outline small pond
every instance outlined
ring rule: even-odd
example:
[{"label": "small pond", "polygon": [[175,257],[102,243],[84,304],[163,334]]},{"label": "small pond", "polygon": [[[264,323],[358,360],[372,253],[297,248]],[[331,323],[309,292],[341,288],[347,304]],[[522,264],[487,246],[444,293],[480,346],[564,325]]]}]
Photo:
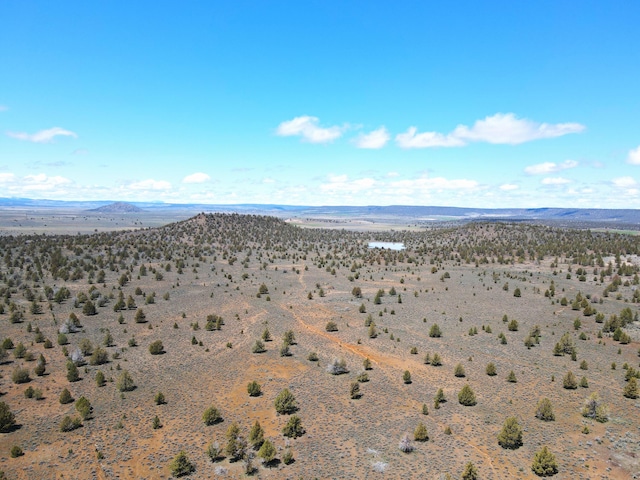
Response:
[{"label": "small pond", "polygon": [[387,242],[373,241],[368,243],[368,247],[372,249],[375,248],[395,250],[403,250],[406,248],[404,243],[398,242]]}]

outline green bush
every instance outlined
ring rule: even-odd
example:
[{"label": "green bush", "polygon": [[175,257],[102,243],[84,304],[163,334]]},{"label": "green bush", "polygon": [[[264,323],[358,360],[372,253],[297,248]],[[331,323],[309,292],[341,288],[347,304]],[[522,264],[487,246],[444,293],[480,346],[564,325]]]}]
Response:
[{"label": "green bush", "polygon": [[210,426],[220,422],[222,418],[218,410],[214,406],[210,406],[204,411],[203,416],[203,420],[206,425]]},{"label": "green bush", "polygon": [[195,471],[195,466],[189,459],[185,451],[183,450],[176,455],[172,461],[169,466],[171,472],[174,477],[179,477],[191,474]]},{"label": "green bush", "polygon": [[164,353],[164,349],[163,342],[160,340],[156,340],[149,345],[149,350],[150,354],[155,355],[163,354]]}]

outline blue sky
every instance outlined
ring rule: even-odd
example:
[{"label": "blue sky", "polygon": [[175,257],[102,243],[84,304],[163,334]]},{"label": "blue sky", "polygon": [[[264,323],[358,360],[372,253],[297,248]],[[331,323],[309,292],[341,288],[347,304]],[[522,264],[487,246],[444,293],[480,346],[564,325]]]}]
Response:
[{"label": "blue sky", "polygon": [[523,2],[501,1],[414,2],[341,1],[109,2],[3,0],[0,11],[0,196],[76,200],[161,201],[175,203],[271,203],[305,205],[445,205],[465,207],[573,207],[640,208],[640,2],[551,1]]}]

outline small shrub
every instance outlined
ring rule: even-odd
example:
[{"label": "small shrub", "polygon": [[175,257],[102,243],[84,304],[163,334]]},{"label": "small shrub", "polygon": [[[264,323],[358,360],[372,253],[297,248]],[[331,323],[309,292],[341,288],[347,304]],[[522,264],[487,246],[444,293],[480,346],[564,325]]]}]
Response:
[{"label": "small shrub", "polygon": [[0,432],[9,432],[14,427],[16,422],[15,419],[15,415],[11,411],[8,405],[4,402],[0,402]]},{"label": "small shrub", "polygon": [[414,447],[410,439],[408,434],[405,434],[401,439],[398,445],[398,447],[402,452],[407,453],[411,453],[414,449]]},{"label": "small shrub", "polygon": [[414,431],[414,440],[417,441],[423,442],[429,440],[428,432],[426,427],[424,423],[420,422]]},{"label": "small shrub", "polygon": [[135,389],[135,384],[131,376],[127,370],[124,370],[119,376],[116,382],[116,387],[120,392],[124,392],[131,391]]},{"label": "small shrub", "polygon": [[259,383],[255,381],[253,381],[248,384],[247,389],[249,396],[254,397],[260,396],[261,394],[261,387]]},{"label": "small shrub", "polygon": [[10,454],[11,458],[17,458],[24,455],[24,453],[21,447],[17,445],[15,445],[11,447]]},{"label": "small shrub", "polygon": [[302,425],[301,420],[297,415],[292,415],[282,431],[283,435],[290,438],[296,438],[303,435],[305,431]]},{"label": "small shrub", "polygon": [[214,406],[210,406],[204,411],[203,416],[203,422],[208,426],[216,424],[222,420],[221,416],[218,410]]},{"label": "small shrub", "polygon": [[160,340],[156,340],[149,345],[149,350],[150,354],[155,355],[163,354],[164,353],[164,349],[163,342]]},{"label": "small shrub", "polygon": [[76,417],[71,417],[67,415],[63,419],[60,424],[60,432],[69,432],[81,427],[82,425],[80,418]]},{"label": "small shrub", "polygon": [[334,359],[327,367],[327,371],[333,375],[339,375],[344,374],[349,372],[348,368],[344,359],[337,360],[339,359]]},{"label": "small shrub", "polygon": [[29,375],[29,371],[27,369],[19,367],[17,367],[13,370],[12,375],[12,381],[16,384],[23,384],[29,382],[31,379]]}]

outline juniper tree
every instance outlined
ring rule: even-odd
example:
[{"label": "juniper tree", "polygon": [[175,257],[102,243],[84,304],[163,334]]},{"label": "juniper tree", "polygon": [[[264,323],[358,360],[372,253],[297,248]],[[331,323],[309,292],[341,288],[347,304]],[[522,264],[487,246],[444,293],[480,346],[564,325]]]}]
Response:
[{"label": "juniper tree", "polygon": [[73,398],[67,388],[64,388],[59,397],[59,400],[60,404],[67,404],[73,402]]},{"label": "juniper tree", "polygon": [[272,340],[272,338],[268,328],[265,327],[265,328],[261,336],[262,340],[266,342],[268,342]]},{"label": "juniper tree", "polygon": [[465,384],[459,393],[458,396],[459,403],[465,406],[472,406],[476,405],[476,398],[474,392],[468,384]]},{"label": "juniper tree", "polygon": [[572,371],[568,371],[568,373],[564,376],[563,381],[563,387],[566,389],[576,389],[578,385],[577,379],[576,378]]},{"label": "juniper tree", "polygon": [[169,467],[173,476],[175,477],[179,477],[191,474],[195,471],[195,466],[189,459],[185,451],[181,450],[174,458],[170,464]]},{"label": "juniper tree", "polygon": [[261,392],[261,387],[259,383],[255,381],[251,381],[247,386],[247,389],[249,396],[254,397],[260,396]]},{"label": "juniper tree", "polygon": [[15,419],[15,415],[11,411],[8,405],[4,402],[0,402],[0,432],[9,432],[14,426],[16,422]]},{"label": "juniper tree", "polygon": [[90,356],[89,361],[90,365],[102,365],[108,362],[108,354],[106,350],[100,347],[97,347]]},{"label": "juniper tree", "polygon": [[626,385],[623,390],[623,395],[628,398],[633,399],[637,399],[640,395],[637,383],[636,377],[631,377]]},{"label": "juniper tree", "polygon": [[221,458],[223,454],[223,449],[221,449],[218,442],[214,441],[212,441],[207,447],[206,452],[208,456],[212,462],[215,462]]},{"label": "juniper tree", "polygon": [[66,365],[67,371],[67,378],[69,382],[76,382],[76,381],[80,380],[79,372],[77,367],[75,363],[72,361],[68,361]]},{"label": "juniper tree", "polygon": [[600,401],[599,395],[595,391],[585,400],[581,414],[585,417],[594,419],[599,422],[603,423],[607,422],[609,417],[608,413],[608,409],[607,405]]},{"label": "juniper tree", "polygon": [[262,341],[257,339],[252,349],[252,352],[255,353],[262,353],[266,351],[265,347]]},{"label": "juniper tree", "polygon": [[274,402],[275,408],[278,414],[291,414],[297,410],[297,405],[296,400],[293,394],[286,388],[279,393]]},{"label": "juniper tree", "polygon": [[461,363],[458,363],[455,368],[454,373],[455,376],[461,378],[461,377],[465,377],[465,372],[464,368]]},{"label": "juniper tree", "polygon": [[164,353],[164,349],[163,342],[160,340],[156,340],[149,345],[149,350],[150,354],[154,355],[158,355]]},{"label": "juniper tree", "polygon": [[427,428],[421,421],[415,429],[413,434],[414,438],[415,441],[419,441],[422,442],[427,441],[429,438]]},{"label": "juniper tree", "polygon": [[121,392],[131,391],[135,389],[135,384],[132,377],[127,370],[124,370],[117,379],[116,384],[117,389]]},{"label": "juniper tree", "polygon": [[492,362],[490,362],[486,367],[486,374],[490,376],[495,376],[497,373],[495,364]]},{"label": "juniper tree", "polygon": [[222,419],[220,414],[216,407],[210,406],[204,411],[203,416],[203,422],[208,426],[213,425],[217,423]]},{"label": "juniper tree", "polygon": [[264,441],[264,431],[260,424],[258,420],[256,420],[249,433],[248,439],[250,444],[256,449],[259,449],[262,445]]},{"label": "juniper tree", "polygon": [[89,419],[93,410],[93,408],[87,398],[82,395],[75,403],[75,407],[78,412],[84,421],[85,420]]},{"label": "juniper tree", "polygon": [[468,462],[465,466],[465,467],[462,473],[461,479],[464,480],[477,480],[480,478],[476,467],[470,462]]},{"label": "juniper tree", "polygon": [[508,417],[505,421],[502,429],[498,436],[498,442],[500,446],[506,449],[516,449],[522,446],[522,430],[515,417]]},{"label": "juniper tree", "polygon": [[430,329],[429,333],[429,337],[436,338],[437,338],[441,337],[442,333],[440,327],[437,325],[439,324],[433,324]]},{"label": "juniper tree", "polygon": [[283,342],[288,345],[295,345],[296,343],[295,336],[293,330],[288,330],[284,333],[283,338]]},{"label": "juniper tree", "polygon": [[46,368],[46,361],[43,355],[41,353],[40,355],[35,368],[34,369],[34,373],[38,376],[43,376],[45,372]]},{"label": "juniper tree", "polygon": [[532,465],[532,471],[537,475],[542,477],[555,475],[558,471],[558,466],[554,455],[549,450],[547,446],[545,446],[536,453]]},{"label": "juniper tree", "polygon": [[257,455],[264,461],[264,464],[268,466],[274,459],[276,455],[277,451],[275,447],[272,442],[267,438],[261,445]]},{"label": "juniper tree", "polygon": [[536,410],[535,417],[541,420],[546,421],[555,421],[555,416],[553,412],[551,401],[547,397],[541,398],[538,402]]},{"label": "juniper tree", "polygon": [[305,431],[302,425],[301,419],[296,415],[292,415],[285,426],[282,431],[284,436],[291,438],[296,438],[303,435]]},{"label": "juniper tree", "polygon": [[73,418],[67,415],[63,419],[60,424],[60,431],[64,432],[68,432],[76,429],[81,427],[82,423],[80,419],[76,417]]},{"label": "juniper tree", "polygon": [[225,452],[233,462],[245,456],[247,444],[244,438],[241,434],[240,428],[236,422],[233,422],[228,428],[226,433],[227,443],[225,447]]}]

